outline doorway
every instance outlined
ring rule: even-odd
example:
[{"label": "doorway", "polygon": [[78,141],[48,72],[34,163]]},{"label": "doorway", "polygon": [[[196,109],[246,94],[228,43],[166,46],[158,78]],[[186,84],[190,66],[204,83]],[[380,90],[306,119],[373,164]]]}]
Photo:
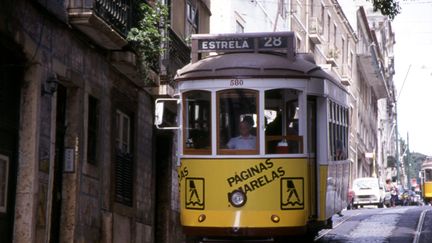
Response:
[{"label": "doorway", "polygon": [[17,47],[11,42],[6,40],[0,36],[0,71],[0,234],[2,242],[12,242],[12,238],[14,221],[15,200],[17,172],[18,156],[19,121],[20,107],[20,94],[24,71],[24,62],[22,56]]},{"label": "doorway", "polygon": [[56,135],[54,165],[53,185],[52,198],[52,203],[50,235],[50,242],[55,243],[60,241],[61,217],[62,190],[63,180],[63,161],[65,146],[66,120],[67,92],[67,88],[58,83],[56,107]]}]

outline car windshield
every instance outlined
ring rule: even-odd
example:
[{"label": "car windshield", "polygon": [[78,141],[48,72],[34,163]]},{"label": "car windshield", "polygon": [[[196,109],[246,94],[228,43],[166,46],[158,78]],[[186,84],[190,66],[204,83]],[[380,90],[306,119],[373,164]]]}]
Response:
[{"label": "car windshield", "polygon": [[379,187],[377,181],[373,180],[356,180],[354,184],[357,188],[362,189],[371,189]]}]

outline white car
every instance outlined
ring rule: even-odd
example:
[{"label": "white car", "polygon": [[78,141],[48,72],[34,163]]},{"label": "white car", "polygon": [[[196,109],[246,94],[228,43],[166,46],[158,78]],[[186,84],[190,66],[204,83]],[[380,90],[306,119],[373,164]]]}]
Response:
[{"label": "white car", "polygon": [[365,205],[375,205],[380,208],[382,208],[384,204],[385,193],[382,186],[379,182],[378,178],[368,177],[358,178],[353,181],[353,187],[352,187],[355,196],[353,202],[353,207],[356,208],[359,206],[363,207]]}]

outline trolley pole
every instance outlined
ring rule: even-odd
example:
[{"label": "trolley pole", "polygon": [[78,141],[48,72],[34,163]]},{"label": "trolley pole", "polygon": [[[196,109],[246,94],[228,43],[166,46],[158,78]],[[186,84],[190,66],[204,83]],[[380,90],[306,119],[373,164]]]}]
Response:
[{"label": "trolley pole", "polygon": [[398,129],[398,125],[397,112],[398,114],[397,107],[397,103],[395,100],[395,111],[396,109],[395,116],[395,123],[396,141],[396,164],[397,176],[397,180],[396,181],[398,185],[400,179],[399,176],[400,165],[399,152],[399,142]]},{"label": "trolley pole", "polygon": [[411,68],[412,64],[410,64],[406,73],[403,81],[402,86],[397,97],[398,98],[394,97],[395,109],[395,120],[396,140],[396,153],[397,171],[397,183],[399,183],[400,179],[400,167],[399,150],[399,146],[398,127],[398,121],[397,116],[398,112],[397,107],[397,101],[398,101],[405,83],[405,81],[406,81]]}]

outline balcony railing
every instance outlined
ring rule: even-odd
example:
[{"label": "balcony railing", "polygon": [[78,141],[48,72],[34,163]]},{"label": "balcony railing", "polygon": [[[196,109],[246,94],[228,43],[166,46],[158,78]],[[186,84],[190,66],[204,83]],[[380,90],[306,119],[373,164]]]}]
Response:
[{"label": "balcony railing", "polygon": [[168,32],[169,36],[169,40],[168,51],[164,58],[167,65],[166,64],[167,70],[169,75],[173,76],[179,68],[181,68],[190,62],[190,56],[191,50],[181,38],[170,28],[169,28]]},{"label": "balcony railing", "polygon": [[92,39],[96,43],[102,47],[111,50],[119,50],[127,44],[126,38],[128,31],[131,27],[132,21],[132,13],[133,9],[131,4],[132,0],[90,0],[86,1],[78,0],[72,0],[69,2],[68,15],[70,24],[80,30]]},{"label": "balcony railing", "polygon": [[111,26],[119,32],[125,37],[127,36],[127,33],[130,28],[131,24],[131,0],[95,0],[94,9],[97,15],[103,19]]}]

